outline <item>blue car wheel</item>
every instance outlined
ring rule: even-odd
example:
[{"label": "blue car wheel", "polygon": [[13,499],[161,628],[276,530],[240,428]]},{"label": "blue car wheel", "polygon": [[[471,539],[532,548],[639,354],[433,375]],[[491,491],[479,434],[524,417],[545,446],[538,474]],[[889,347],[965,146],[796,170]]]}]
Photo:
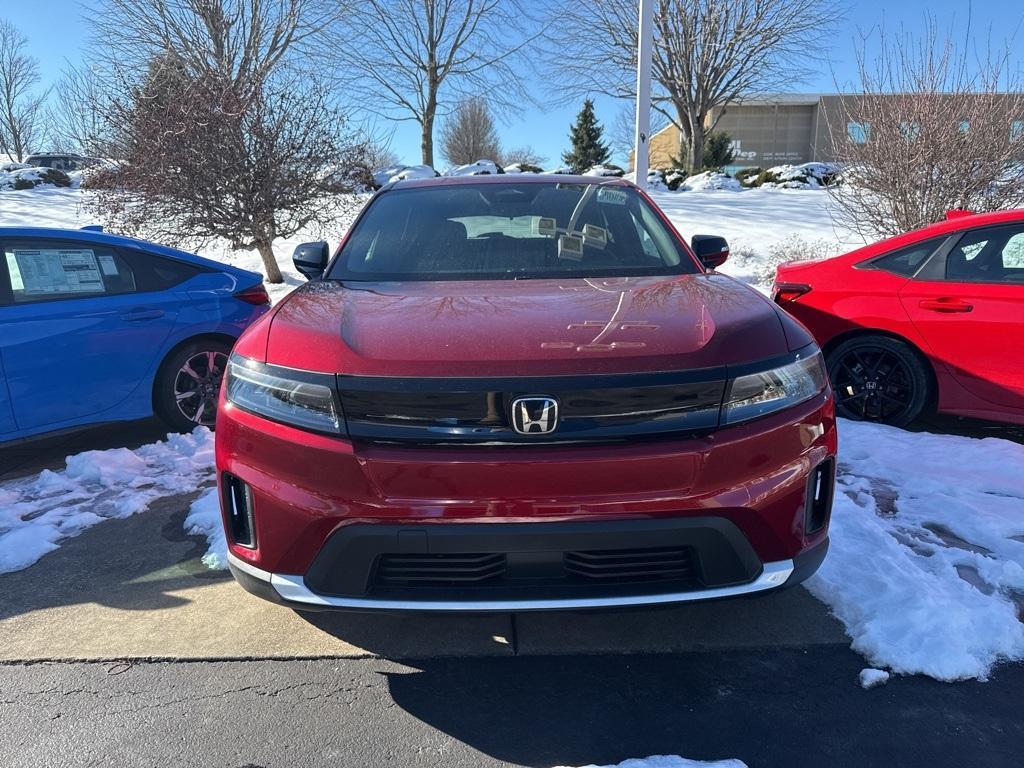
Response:
[{"label": "blue car wheel", "polygon": [[207,338],[191,342],[172,352],[163,363],[158,374],[154,389],[154,409],[163,420],[177,431],[187,432],[198,426],[214,427],[220,387],[227,364],[230,345],[218,339]]}]

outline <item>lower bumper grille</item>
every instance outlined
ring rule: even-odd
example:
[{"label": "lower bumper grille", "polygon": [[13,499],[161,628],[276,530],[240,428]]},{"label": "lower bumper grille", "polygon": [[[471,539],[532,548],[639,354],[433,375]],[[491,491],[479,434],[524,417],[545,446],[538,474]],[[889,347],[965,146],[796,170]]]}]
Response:
[{"label": "lower bumper grille", "polygon": [[564,567],[566,572],[581,578],[608,581],[628,581],[691,578],[695,576],[692,556],[688,547],[664,547],[657,548],[597,551],[567,552],[564,557]]},{"label": "lower bumper grille", "polygon": [[482,554],[385,554],[380,557],[376,574],[377,581],[382,584],[431,584],[435,585],[454,584],[461,585],[487,581],[502,577],[506,570],[506,556],[502,553]]},{"label": "lower bumper grille", "polygon": [[371,578],[370,591],[398,589],[406,590],[451,588],[461,590],[479,588],[551,587],[597,585],[628,585],[641,583],[664,582],[676,588],[699,583],[695,560],[690,548],[677,546],[610,550],[479,553],[380,554]]}]

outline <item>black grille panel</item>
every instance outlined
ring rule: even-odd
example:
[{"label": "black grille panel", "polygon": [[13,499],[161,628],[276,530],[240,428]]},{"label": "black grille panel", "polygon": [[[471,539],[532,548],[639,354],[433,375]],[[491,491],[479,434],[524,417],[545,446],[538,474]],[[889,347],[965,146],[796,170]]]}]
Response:
[{"label": "black grille panel", "polygon": [[667,579],[683,579],[696,577],[691,551],[686,547],[664,547],[660,548],[567,552],[564,556],[564,567],[567,573],[583,579],[606,581],[632,581]]},{"label": "black grille panel", "polygon": [[502,553],[486,553],[482,554],[390,554],[382,555],[378,564],[376,578],[382,584],[404,584],[409,583],[432,584],[464,584],[488,582],[501,577],[506,569],[506,556]]},{"label": "black grille panel", "polygon": [[[717,427],[725,386],[724,369],[703,369],[689,372],[571,377],[472,379],[403,379],[338,376],[339,391],[349,433],[354,438],[372,441],[450,442],[536,442],[627,439],[634,436],[706,431]],[[559,404],[558,428],[550,435],[520,435],[511,427],[510,406],[515,397],[531,395],[553,396]]]},{"label": "black grille panel", "polygon": [[466,595],[482,591],[520,591],[524,589],[584,589],[643,585],[660,588],[685,589],[699,585],[700,581],[691,547],[669,546],[612,550],[467,553],[419,553],[383,554],[378,557],[370,582],[370,593],[435,594],[456,593]]}]

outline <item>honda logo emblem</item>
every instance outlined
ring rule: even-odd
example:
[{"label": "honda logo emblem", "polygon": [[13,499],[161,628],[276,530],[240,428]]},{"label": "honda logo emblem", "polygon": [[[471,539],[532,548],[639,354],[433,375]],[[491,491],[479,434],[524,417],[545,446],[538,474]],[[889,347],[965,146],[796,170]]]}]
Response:
[{"label": "honda logo emblem", "polygon": [[543,396],[527,396],[515,398],[511,403],[512,425],[516,432],[520,434],[549,434],[555,431],[558,425],[558,403],[553,397]]}]

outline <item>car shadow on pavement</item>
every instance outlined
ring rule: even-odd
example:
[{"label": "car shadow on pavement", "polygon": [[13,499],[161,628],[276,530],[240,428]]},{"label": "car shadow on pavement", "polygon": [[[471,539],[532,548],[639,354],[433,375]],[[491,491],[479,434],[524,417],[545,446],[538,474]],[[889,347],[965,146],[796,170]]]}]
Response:
[{"label": "car shadow on pavement", "polygon": [[0,591],[5,595],[0,604],[0,620],[43,609],[89,603],[130,611],[160,610],[184,605],[188,600],[170,593],[210,581],[221,581],[231,578],[224,572],[207,570],[200,561],[207,548],[203,538],[186,534],[182,525],[190,504],[199,494],[195,493],[156,500],[144,513],[121,519],[107,520],[60,544],[60,548],[27,568],[0,576]]},{"label": "car shadow on pavement", "polygon": [[921,677],[895,678],[882,688],[865,692],[857,682],[864,661],[845,646],[818,646],[809,648],[752,648],[740,650],[632,656],[601,655],[492,659],[433,660],[411,663],[412,671],[384,671],[392,700],[407,713],[490,757],[516,765],[546,766],[614,765],[627,758],[677,754],[696,760],[739,758],[751,766],[927,766],[962,765],[1017,765],[1024,726],[1013,703],[1024,678],[1024,665],[1001,667],[990,683],[968,682],[952,685]]}]

